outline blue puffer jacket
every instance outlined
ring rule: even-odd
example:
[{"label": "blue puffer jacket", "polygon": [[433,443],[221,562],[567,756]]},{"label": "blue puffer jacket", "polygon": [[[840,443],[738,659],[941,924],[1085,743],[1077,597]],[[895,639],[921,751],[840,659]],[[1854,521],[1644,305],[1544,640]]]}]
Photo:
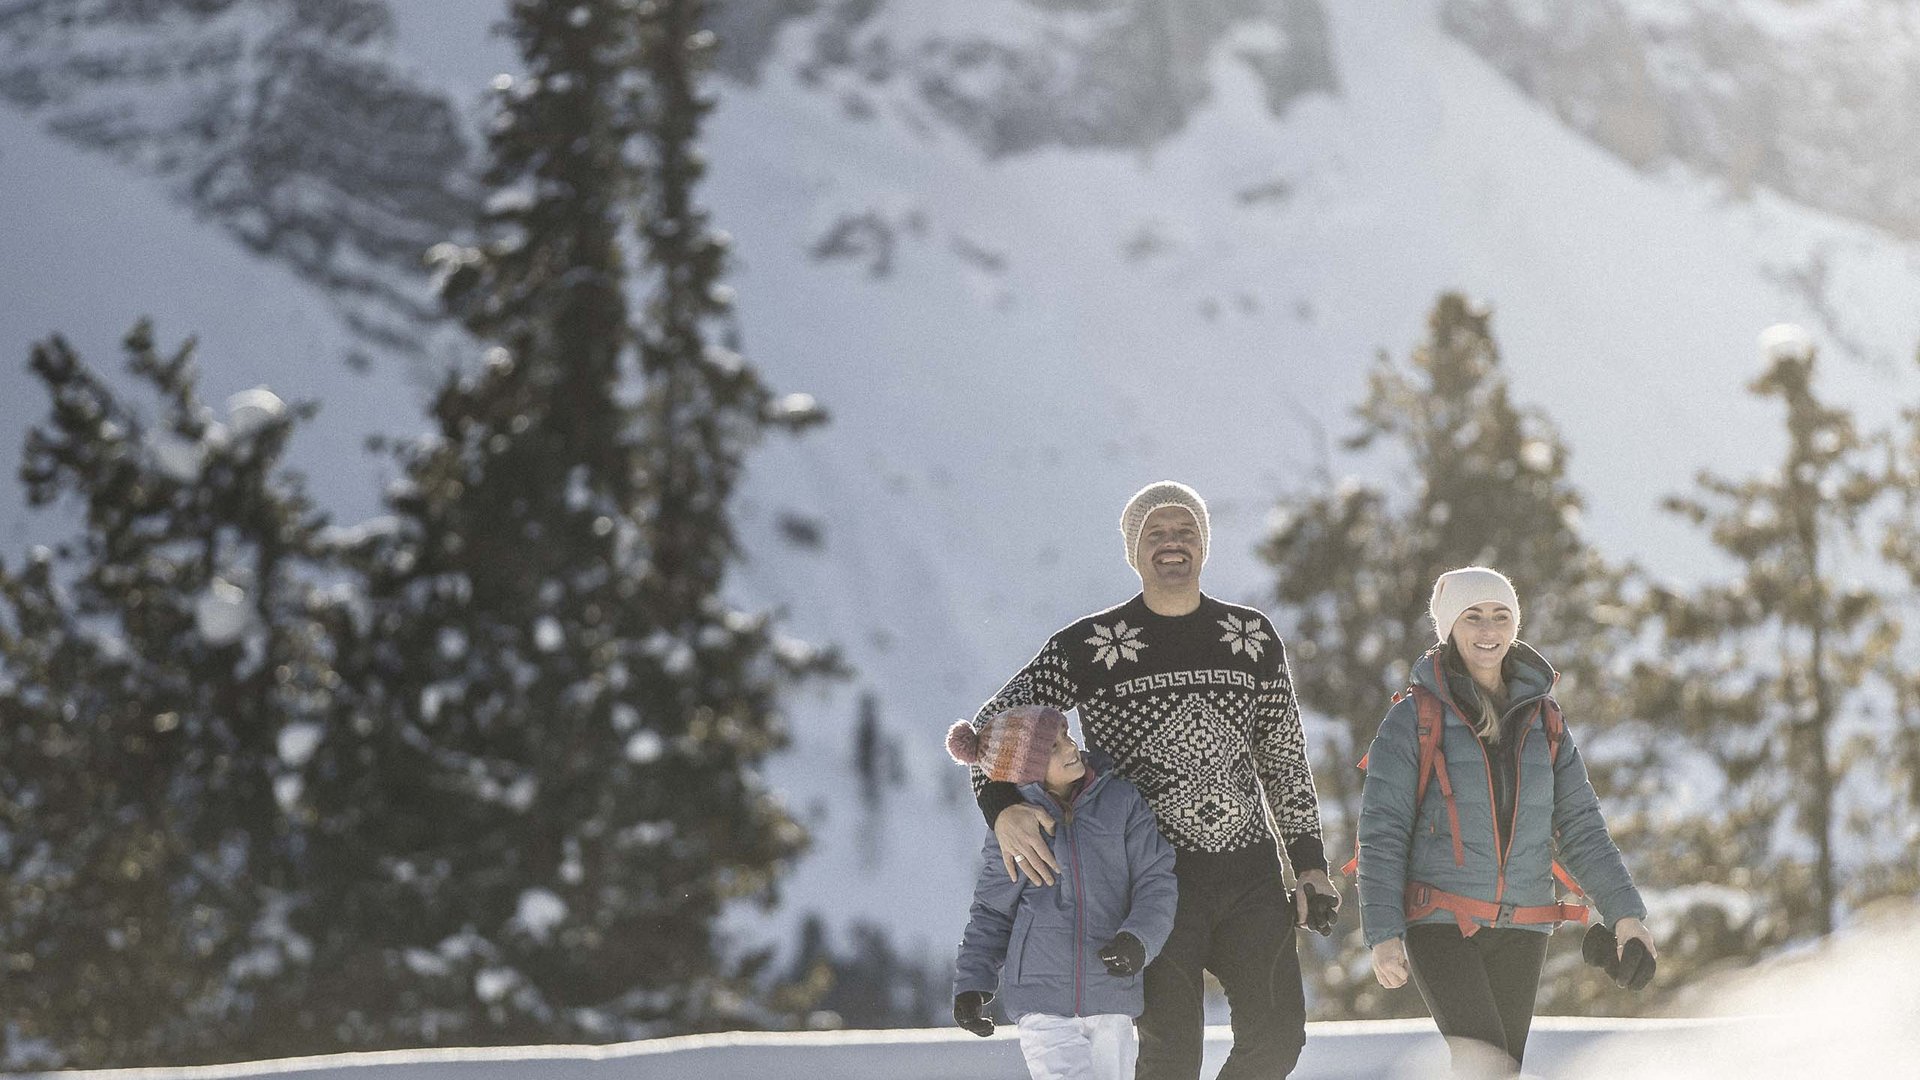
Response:
[{"label": "blue puffer jacket", "polygon": [[[1404,934],[1408,922],[1403,895],[1408,881],[1423,882],[1443,892],[1522,907],[1555,903],[1551,865],[1556,857],[1581,886],[1608,924],[1625,917],[1645,918],[1645,906],[1606,828],[1596,795],[1570,731],[1564,732],[1552,764],[1540,706],[1559,676],[1534,649],[1515,641],[1508,663],[1509,730],[1518,741],[1511,836],[1504,861],[1498,850],[1491,771],[1499,757],[1486,751],[1457,707],[1432,652],[1415,665],[1413,681],[1448,702],[1441,746],[1454,793],[1465,865],[1456,864],[1446,800],[1438,782],[1430,782],[1419,806],[1414,806],[1418,765],[1417,706],[1411,694],[1389,709],[1369,752],[1358,831],[1360,899],[1364,938],[1368,947]],[[1453,913],[1440,909],[1416,921],[1453,923]],[[1523,927],[1550,933],[1551,922]]]},{"label": "blue puffer jacket", "polygon": [[1112,774],[1110,760],[1098,753],[1088,755],[1089,778],[1083,780],[1069,805],[1062,806],[1038,783],[1021,785],[1022,796],[1050,812],[1056,824],[1049,844],[1062,870],[1052,888],[1008,880],[997,840],[990,834],[984,847],[970,916],[958,954],[953,992],[997,991],[1005,1012],[1013,1021],[1030,1012],[1064,1016],[1086,1016],[1117,1013],[1138,1017],[1143,1008],[1142,975],[1118,977],[1110,975],[1096,953],[1122,929],[1142,941],[1149,961],[1159,953],[1173,926],[1177,895],[1173,850],[1160,833],[1147,803],[1132,784]]}]

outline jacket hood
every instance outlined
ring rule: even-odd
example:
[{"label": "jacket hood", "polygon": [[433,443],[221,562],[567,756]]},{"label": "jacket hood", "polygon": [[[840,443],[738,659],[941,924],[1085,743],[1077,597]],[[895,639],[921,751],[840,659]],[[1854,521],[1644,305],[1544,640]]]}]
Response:
[{"label": "jacket hood", "polygon": [[[1502,667],[1507,680],[1509,698],[1515,702],[1550,694],[1560,675],[1541,654],[1523,641],[1515,640]],[[1414,664],[1411,682],[1450,701],[1453,697],[1446,683],[1445,674],[1441,669],[1441,658],[1447,646],[1440,644],[1431,649]]]}]

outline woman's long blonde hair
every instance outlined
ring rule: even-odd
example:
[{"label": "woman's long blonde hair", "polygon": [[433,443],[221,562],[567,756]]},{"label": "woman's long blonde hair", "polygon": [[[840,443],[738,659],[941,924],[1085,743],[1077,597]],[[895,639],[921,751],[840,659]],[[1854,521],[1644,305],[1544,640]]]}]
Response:
[{"label": "woman's long blonde hair", "polygon": [[[1473,728],[1481,739],[1489,743],[1497,742],[1500,736],[1505,704],[1498,701],[1475,680],[1469,677],[1467,681],[1470,688],[1471,700],[1457,703],[1465,716],[1473,720]],[[1444,645],[1443,665],[1450,670],[1466,671],[1464,660],[1455,644],[1449,639]]]}]

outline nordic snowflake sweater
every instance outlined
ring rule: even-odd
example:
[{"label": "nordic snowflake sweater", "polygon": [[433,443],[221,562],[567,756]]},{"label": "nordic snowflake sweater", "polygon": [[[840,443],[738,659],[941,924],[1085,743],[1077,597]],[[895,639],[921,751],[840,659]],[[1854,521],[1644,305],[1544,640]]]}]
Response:
[{"label": "nordic snowflake sweater", "polygon": [[[1078,712],[1087,744],[1112,758],[1117,773],[1141,790],[1185,871],[1213,862],[1243,863],[1230,857],[1275,844],[1267,817],[1277,822],[1287,857],[1296,873],[1326,868],[1315,789],[1284,647],[1262,613],[1205,596],[1195,611],[1183,616],[1158,616],[1139,595],[1117,607],[1084,618],[1055,633],[1035,657],[980,709],[974,724],[1017,704],[1041,704]],[[1001,810],[1022,800],[1015,785],[991,781],[976,767],[972,774],[977,801],[990,826]]]}]

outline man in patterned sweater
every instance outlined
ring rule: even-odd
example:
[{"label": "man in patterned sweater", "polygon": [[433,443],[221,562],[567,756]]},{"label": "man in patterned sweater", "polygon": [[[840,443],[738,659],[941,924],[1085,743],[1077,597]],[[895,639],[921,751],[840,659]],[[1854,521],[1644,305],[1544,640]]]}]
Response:
[{"label": "man in patterned sweater", "polygon": [[[1062,630],[979,711],[975,724],[1015,704],[1041,704],[1078,712],[1084,739],[1113,758],[1115,771],[1141,790],[1177,856],[1178,903],[1173,934],[1145,973],[1145,1012],[1139,1019],[1139,1080],[1194,1080],[1202,1067],[1203,968],[1217,975],[1228,996],[1235,1043],[1220,1080],[1281,1077],[1291,1071],[1305,1042],[1305,1004],[1294,934],[1308,916],[1305,888],[1289,911],[1270,816],[1297,879],[1338,898],[1327,875],[1315,789],[1305,752],[1305,740],[1282,643],[1264,615],[1202,594],[1198,578],[1210,544],[1205,502],[1188,486],[1164,480],[1140,491],[1128,503],[1121,522],[1128,560],[1141,577],[1142,592],[1122,605],[1081,619]],[[1024,801],[1012,784],[992,782],[977,767],[972,774],[977,801],[999,842],[1009,879],[1022,870],[1041,885],[1052,885],[1059,868],[1042,834],[1055,824],[1042,808]]]}]

